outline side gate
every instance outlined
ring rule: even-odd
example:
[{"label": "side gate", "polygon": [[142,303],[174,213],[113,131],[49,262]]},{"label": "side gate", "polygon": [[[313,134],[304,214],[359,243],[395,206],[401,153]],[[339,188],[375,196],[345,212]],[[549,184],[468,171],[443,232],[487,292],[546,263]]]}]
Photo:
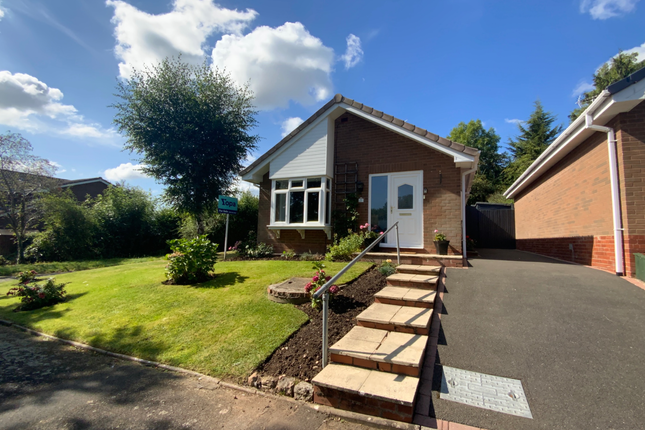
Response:
[{"label": "side gate", "polygon": [[515,223],[514,210],[513,206],[509,205],[483,204],[479,203],[476,206],[466,206],[466,234],[476,242],[478,248],[515,249],[516,245],[515,238]]}]

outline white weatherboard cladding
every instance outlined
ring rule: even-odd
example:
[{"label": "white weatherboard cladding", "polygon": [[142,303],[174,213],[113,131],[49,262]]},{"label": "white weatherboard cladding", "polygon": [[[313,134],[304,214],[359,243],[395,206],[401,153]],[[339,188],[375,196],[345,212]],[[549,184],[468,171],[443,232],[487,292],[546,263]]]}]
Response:
[{"label": "white weatherboard cladding", "polygon": [[327,135],[328,127],[327,121],[323,120],[313,127],[308,131],[297,138],[297,140],[270,162],[270,179],[319,176],[328,175],[327,168],[328,168],[327,157],[329,152]]}]

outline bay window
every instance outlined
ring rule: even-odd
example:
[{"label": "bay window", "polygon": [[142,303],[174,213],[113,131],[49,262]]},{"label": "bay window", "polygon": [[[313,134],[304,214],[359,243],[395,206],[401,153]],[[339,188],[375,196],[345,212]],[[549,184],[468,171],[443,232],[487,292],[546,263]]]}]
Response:
[{"label": "bay window", "polygon": [[305,178],[273,180],[272,187],[271,226],[294,226],[298,227],[315,226],[329,226],[331,210],[331,179],[324,177]]}]

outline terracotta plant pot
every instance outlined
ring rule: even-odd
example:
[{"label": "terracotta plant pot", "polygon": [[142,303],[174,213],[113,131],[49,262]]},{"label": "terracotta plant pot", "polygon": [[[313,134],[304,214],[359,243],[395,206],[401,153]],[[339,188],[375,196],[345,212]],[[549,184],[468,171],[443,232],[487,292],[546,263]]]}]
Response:
[{"label": "terracotta plant pot", "polygon": [[447,255],[448,253],[448,248],[450,241],[446,240],[447,241],[434,241],[434,243],[437,254],[442,255]]}]

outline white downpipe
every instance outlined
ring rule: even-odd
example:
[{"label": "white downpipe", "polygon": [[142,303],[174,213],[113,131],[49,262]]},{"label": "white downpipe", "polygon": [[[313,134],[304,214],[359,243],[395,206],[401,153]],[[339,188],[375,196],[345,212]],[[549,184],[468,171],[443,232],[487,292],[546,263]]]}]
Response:
[{"label": "white downpipe", "polygon": [[624,276],[624,263],[623,259],[624,251],[622,217],[621,213],[620,200],[617,166],[617,155],[615,135],[614,129],[606,126],[593,125],[593,118],[591,113],[587,113],[585,120],[585,128],[607,133],[609,157],[610,182],[611,184],[612,204],[614,235],[615,261],[615,271],[617,276]]},{"label": "white downpipe", "polygon": [[465,196],[466,190],[466,177],[477,170],[477,167],[462,173],[461,188],[461,207],[462,229],[462,254],[464,259],[467,260],[466,235],[466,208],[465,210],[466,200]]}]

